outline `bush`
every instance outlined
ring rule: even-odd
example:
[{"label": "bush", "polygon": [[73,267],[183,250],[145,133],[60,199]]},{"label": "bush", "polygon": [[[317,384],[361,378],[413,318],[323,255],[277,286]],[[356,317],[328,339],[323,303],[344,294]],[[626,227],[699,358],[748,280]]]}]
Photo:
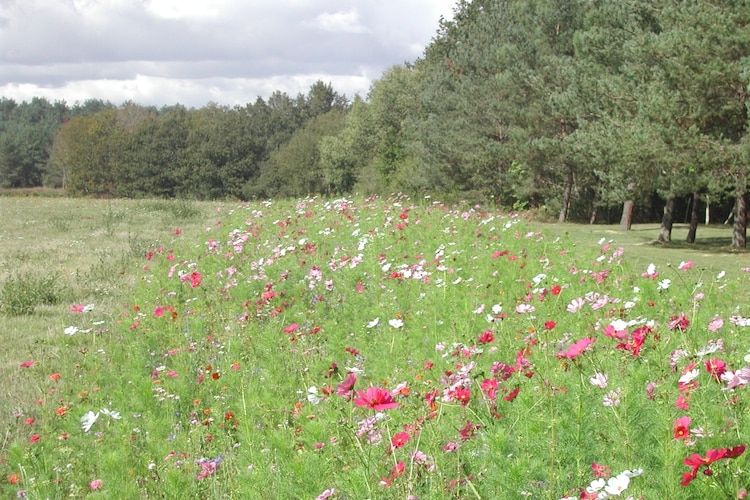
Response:
[{"label": "bush", "polygon": [[12,276],[5,282],[0,293],[0,313],[11,316],[32,315],[38,305],[54,305],[60,302],[61,289],[57,282],[57,275],[36,276],[29,273]]}]

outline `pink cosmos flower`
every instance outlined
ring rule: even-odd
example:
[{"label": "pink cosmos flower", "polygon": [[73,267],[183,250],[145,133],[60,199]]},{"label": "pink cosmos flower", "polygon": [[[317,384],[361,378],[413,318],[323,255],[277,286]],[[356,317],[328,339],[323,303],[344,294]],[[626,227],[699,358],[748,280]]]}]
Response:
[{"label": "pink cosmos flower", "polygon": [[354,404],[361,407],[367,407],[379,411],[398,408],[399,404],[395,402],[390,392],[387,390],[372,386],[365,391],[357,391],[358,398],[354,399]]},{"label": "pink cosmos flower", "polygon": [[326,500],[332,497],[336,493],[336,489],[334,488],[330,488],[332,489],[327,489],[323,491],[320,495],[317,496],[315,500]]},{"label": "pink cosmos flower", "polygon": [[711,319],[711,320],[708,326],[708,329],[712,332],[716,333],[715,332],[722,328],[724,324],[724,321],[717,315]]},{"label": "pink cosmos flower", "polygon": [[562,358],[573,359],[577,357],[587,350],[589,346],[595,342],[596,338],[583,338],[572,344],[564,353],[558,354],[558,358]]},{"label": "pink cosmos flower", "polygon": [[724,372],[721,376],[721,380],[727,383],[726,389],[732,389],[741,385],[747,385],[750,381],[750,367],[744,367],[739,370],[735,371],[728,371]]},{"label": "pink cosmos flower", "polygon": [[283,333],[290,334],[294,332],[299,328],[299,324],[295,323],[290,324],[290,325],[283,329]]},{"label": "pink cosmos flower", "polygon": [[100,489],[102,487],[102,483],[103,483],[101,479],[95,479],[90,482],[90,488],[92,491]]},{"label": "pink cosmos flower", "polygon": [[691,260],[686,262],[682,261],[678,267],[679,269],[684,271],[689,269],[693,267],[695,263],[693,263],[695,262]]},{"label": "pink cosmos flower", "polygon": [[342,397],[348,401],[352,399],[353,393],[353,388],[355,384],[357,377],[355,372],[349,372],[346,379],[340,384],[336,388],[336,394]]},{"label": "pink cosmos flower", "polygon": [[569,312],[574,313],[578,312],[583,306],[585,303],[584,299],[579,297],[579,298],[574,299],[568,304],[567,309]]},{"label": "pink cosmos flower", "polygon": [[35,363],[35,361],[34,360],[30,360],[20,364],[20,367],[24,368],[28,368],[34,365]]}]

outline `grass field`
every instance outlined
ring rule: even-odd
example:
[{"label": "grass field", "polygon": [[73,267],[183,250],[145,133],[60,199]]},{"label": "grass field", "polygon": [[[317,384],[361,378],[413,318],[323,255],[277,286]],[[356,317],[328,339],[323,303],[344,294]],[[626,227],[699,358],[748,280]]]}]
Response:
[{"label": "grass field", "polygon": [[681,243],[687,228],[676,226],[671,245],[654,245],[657,225],[637,225],[627,233],[610,226],[536,224],[518,216],[404,198],[277,201],[251,204],[0,197],[0,325],[6,346],[0,356],[5,382],[0,392],[0,494],[5,498],[534,498],[743,498],[750,482],[745,447],[750,417],[745,385],[750,381],[749,254],[729,250],[730,227],[699,227],[697,245]]}]

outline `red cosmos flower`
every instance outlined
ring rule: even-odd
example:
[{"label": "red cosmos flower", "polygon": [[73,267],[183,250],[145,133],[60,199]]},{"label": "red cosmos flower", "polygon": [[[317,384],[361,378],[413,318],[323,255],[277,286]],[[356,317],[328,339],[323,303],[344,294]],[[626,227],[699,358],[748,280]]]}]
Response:
[{"label": "red cosmos flower", "polygon": [[521,389],[517,386],[516,388],[503,398],[505,401],[512,402],[517,396],[520,390]]},{"label": "red cosmos flower", "polygon": [[478,342],[483,344],[487,344],[490,343],[494,341],[494,335],[490,329],[486,330],[478,336]]},{"label": "red cosmos flower", "polygon": [[469,402],[470,398],[470,390],[462,387],[455,388],[454,394],[453,394],[456,400],[460,402],[462,406],[466,406]]},{"label": "red cosmos flower", "polygon": [[596,478],[608,478],[611,473],[611,469],[605,465],[594,463],[591,464],[592,470]]},{"label": "red cosmos flower", "polygon": [[468,440],[474,437],[475,432],[483,426],[479,424],[473,424],[468,420],[466,424],[459,432],[462,440]]},{"label": "red cosmos flower", "polygon": [[688,398],[684,395],[680,394],[677,399],[675,403],[675,405],[678,409],[687,410],[689,409],[689,402]]},{"label": "red cosmos flower", "polygon": [[723,360],[716,358],[707,360],[705,366],[708,373],[718,381],[722,380],[721,379],[721,375],[726,372],[726,364]]},{"label": "red cosmos flower", "polygon": [[570,346],[566,352],[557,355],[558,358],[562,358],[573,359],[577,357],[583,353],[589,346],[595,342],[596,338],[584,338],[579,340]]},{"label": "red cosmos flower", "polygon": [[735,458],[743,454],[747,446],[743,444],[734,447],[730,449],[725,448],[719,449],[708,450],[705,457],[698,454],[693,454],[684,460],[684,464],[691,468],[690,472],[683,473],[683,479],[681,483],[683,487],[689,485],[692,480],[695,479],[701,467],[705,466],[704,475],[711,475],[712,472],[709,466],[716,461],[723,459]]},{"label": "red cosmos flower", "polygon": [[399,432],[394,435],[391,441],[393,448],[402,448],[410,439],[410,435],[406,432]]},{"label": "red cosmos flower", "polygon": [[199,286],[201,283],[201,275],[199,272],[195,271],[189,275],[187,279],[190,280],[191,284],[191,288],[195,288]]},{"label": "red cosmos flower", "polygon": [[487,396],[490,400],[495,401],[496,397],[496,392],[498,387],[498,383],[497,379],[493,378],[491,379],[485,379],[481,384],[481,389],[485,392]]},{"label": "red cosmos flower", "polygon": [[685,315],[684,313],[680,313],[679,315],[671,317],[668,326],[669,330],[673,330],[676,328],[681,331],[685,331],[689,327],[690,323],[689,319]]},{"label": "red cosmos flower", "polygon": [[674,422],[674,439],[679,440],[681,439],[686,440],[689,436],[689,427],[691,420],[690,416],[686,416],[678,418]]},{"label": "red cosmos flower", "polygon": [[562,287],[559,285],[555,285],[551,288],[550,293],[551,291],[552,295],[556,296],[560,294],[562,290]]},{"label": "red cosmos flower", "polygon": [[379,411],[398,408],[399,404],[395,402],[389,391],[377,387],[371,386],[365,391],[357,391],[358,398],[354,399],[354,404],[361,407],[367,407]]},{"label": "red cosmos flower", "polygon": [[546,321],[544,324],[545,329],[547,330],[551,330],[555,328],[556,324],[554,321]]}]

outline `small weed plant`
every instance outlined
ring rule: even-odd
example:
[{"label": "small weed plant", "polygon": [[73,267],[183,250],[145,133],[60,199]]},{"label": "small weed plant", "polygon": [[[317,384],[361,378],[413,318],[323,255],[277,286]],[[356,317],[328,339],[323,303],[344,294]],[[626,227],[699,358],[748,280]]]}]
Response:
[{"label": "small weed plant", "polygon": [[750,381],[750,307],[745,300],[750,268],[734,268],[719,272],[700,268],[687,259],[664,265],[634,266],[616,240],[603,239],[587,245],[540,231],[514,214],[398,198],[279,201],[242,205],[219,213],[214,224],[192,234],[166,226],[164,244],[144,248],[138,239],[137,281],[120,308],[105,311],[96,303],[70,304],[66,322],[48,340],[56,355],[32,352],[11,369],[36,382],[28,405],[12,409],[16,425],[0,459],[1,490],[6,497],[401,499],[468,498],[745,498],[750,481],[746,449],[749,422],[747,385]]}]

